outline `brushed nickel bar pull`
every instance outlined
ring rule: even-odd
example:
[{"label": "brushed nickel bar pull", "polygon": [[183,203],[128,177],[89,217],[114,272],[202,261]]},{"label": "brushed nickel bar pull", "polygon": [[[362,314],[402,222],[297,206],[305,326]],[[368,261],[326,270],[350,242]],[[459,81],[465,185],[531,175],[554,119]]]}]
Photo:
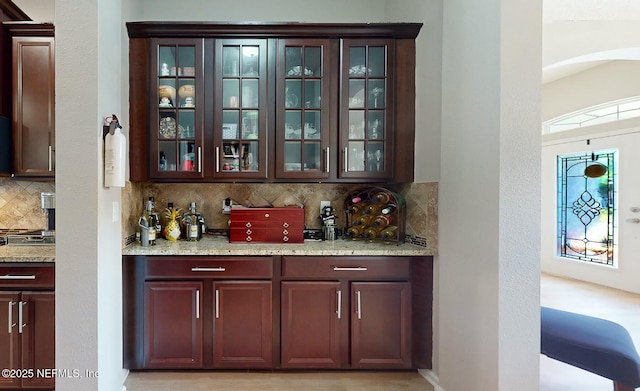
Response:
[{"label": "brushed nickel bar pull", "polygon": [[196,291],[196,319],[199,319],[200,317],[200,293],[199,289],[197,290]]},{"label": "brushed nickel bar pull", "polygon": [[8,333],[10,334],[12,333],[12,329],[15,325],[15,323],[13,323],[13,313],[12,308],[16,303],[12,301],[11,300],[8,304]]},{"label": "brushed nickel bar pull", "polygon": [[218,319],[219,317],[219,291],[220,290],[216,289],[215,294],[215,318]]},{"label": "brushed nickel bar pull", "polygon": [[342,267],[334,266],[333,269],[335,271],[366,271],[369,269],[366,267]]},{"label": "brushed nickel bar pull", "polygon": [[344,163],[343,170],[344,172],[348,172],[348,147],[344,147],[344,158],[343,165]]},{"label": "brushed nickel bar pull", "polygon": [[198,171],[199,173],[202,172],[202,148],[200,147],[198,147]]},{"label": "brushed nickel bar pull", "polygon": [[330,147],[326,147],[326,154],[325,159],[326,167],[325,172],[330,172]]},{"label": "brushed nickel bar pull", "polygon": [[18,318],[19,324],[19,333],[21,334],[23,333],[23,329],[26,325],[26,323],[23,324],[23,305],[24,307],[27,303],[28,302],[20,301],[18,305],[19,305],[18,309],[19,315],[19,320]]},{"label": "brushed nickel bar pull", "polygon": [[220,148],[218,147],[216,147],[216,153],[215,151],[216,157],[216,172],[220,172]]},{"label": "brushed nickel bar pull", "polygon": [[223,267],[194,267],[190,270],[193,272],[224,272],[227,270]]},{"label": "brushed nickel bar pull", "polygon": [[11,275],[7,274],[7,275],[0,276],[0,280],[35,280],[37,276],[33,275]]},{"label": "brushed nickel bar pull", "polygon": [[356,291],[357,303],[357,317],[360,321],[362,313],[361,312],[361,293],[360,291]]},{"label": "brushed nickel bar pull", "polygon": [[337,315],[337,319],[341,319],[341,290],[338,290],[337,293],[337,312],[336,310]]},{"label": "brushed nickel bar pull", "polygon": [[52,158],[53,156],[53,148],[50,144],[48,147],[48,171],[53,171],[53,162]]}]

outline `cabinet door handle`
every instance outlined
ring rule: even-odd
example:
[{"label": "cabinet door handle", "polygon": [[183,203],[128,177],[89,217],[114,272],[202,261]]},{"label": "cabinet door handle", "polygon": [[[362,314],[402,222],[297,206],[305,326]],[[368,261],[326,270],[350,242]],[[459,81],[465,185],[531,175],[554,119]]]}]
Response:
[{"label": "cabinet door handle", "polygon": [[196,291],[196,319],[199,319],[200,317],[200,292],[198,288]]},{"label": "cabinet door handle", "polygon": [[326,166],[325,172],[330,172],[330,147],[326,147],[325,158],[325,168]]},{"label": "cabinet door handle", "polygon": [[20,335],[21,334],[23,333],[23,328],[28,324],[24,323],[23,322],[23,307],[27,305],[27,302],[23,301],[20,301],[19,304],[18,311],[19,313],[18,318],[19,316],[18,323],[19,327],[18,331]]},{"label": "cabinet door handle", "polygon": [[333,269],[335,271],[366,271],[369,269],[366,267],[342,267],[334,266]]},{"label": "cabinet door handle", "polygon": [[219,317],[219,291],[217,288],[215,291],[215,318],[218,319]]},{"label": "cabinet door handle", "polygon": [[344,172],[348,172],[348,147],[345,147],[344,150],[343,170]]},{"label": "cabinet door handle", "polygon": [[201,173],[202,171],[202,148],[200,147],[198,147],[198,172]]},{"label": "cabinet door handle", "polygon": [[227,270],[223,267],[194,267],[190,270],[193,272],[224,272]]},{"label": "cabinet door handle", "polygon": [[48,171],[53,171],[53,148],[50,144],[48,147]]},{"label": "cabinet door handle", "polygon": [[220,172],[220,160],[219,158],[220,156],[219,151],[220,153],[220,148],[218,147],[216,147],[216,153],[215,151],[216,159],[216,172]]},{"label": "cabinet door handle", "polygon": [[360,291],[356,291],[357,305],[357,311],[356,309],[357,315],[357,317],[360,321],[362,313],[361,310],[361,293]]},{"label": "cabinet door handle", "polygon": [[13,327],[17,324],[13,323],[13,308],[12,308],[16,303],[12,301],[11,300],[8,304],[8,333],[11,334],[12,332]]},{"label": "cabinet door handle", "polygon": [[0,280],[35,280],[37,276],[33,275],[12,275],[6,274],[8,275],[0,276]]},{"label": "cabinet door handle", "polygon": [[336,312],[337,314],[337,319],[341,319],[341,290],[337,290],[337,308]]}]

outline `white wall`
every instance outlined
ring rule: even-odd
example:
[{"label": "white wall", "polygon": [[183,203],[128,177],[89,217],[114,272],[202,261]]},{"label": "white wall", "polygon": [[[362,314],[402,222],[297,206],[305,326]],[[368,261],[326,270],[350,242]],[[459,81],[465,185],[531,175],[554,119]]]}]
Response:
[{"label": "white wall", "polygon": [[439,208],[439,330],[438,373],[441,386],[447,391],[478,390],[539,390],[539,197],[540,167],[541,1],[526,0],[498,0],[478,2],[474,0],[446,0],[444,4],[442,133]]},{"label": "white wall", "polygon": [[[92,1],[56,1],[56,146],[57,166],[56,181],[57,203],[56,290],[56,368],[77,369],[84,377],[79,378],[56,378],[56,388],[67,391],[82,390],[120,390],[126,373],[122,368],[122,311],[121,222],[112,220],[112,203],[120,204],[120,188],[106,189],[102,186],[102,117],[112,113],[122,113],[126,107],[122,102],[121,33],[123,27],[120,3],[109,0]],[[85,370],[98,372],[98,377],[84,376]]]}]

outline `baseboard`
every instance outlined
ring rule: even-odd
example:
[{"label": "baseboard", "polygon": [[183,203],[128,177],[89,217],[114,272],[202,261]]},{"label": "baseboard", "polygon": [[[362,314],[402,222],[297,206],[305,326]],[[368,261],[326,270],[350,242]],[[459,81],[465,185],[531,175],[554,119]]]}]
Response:
[{"label": "baseboard", "polygon": [[444,391],[444,390],[439,384],[439,379],[436,373],[431,370],[425,369],[418,369],[418,373],[423,377],[434,387],[434,391]]}]

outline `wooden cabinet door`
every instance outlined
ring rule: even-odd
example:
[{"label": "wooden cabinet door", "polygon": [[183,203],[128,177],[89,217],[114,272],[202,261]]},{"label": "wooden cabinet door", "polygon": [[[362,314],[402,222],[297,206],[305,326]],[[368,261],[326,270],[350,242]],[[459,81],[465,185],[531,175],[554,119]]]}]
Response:
[{"label": "wooden cabinet door", "polygon": [[409,282],[353,282],[351,286],[351,367],[356,368],[411,368],[411,287]]},{"label": "wooden cabinet door", "polygon": [[281,283],[281,367],[286,368],[338,368],[342,365],[341,352],[344,346],[341,340],[341,324],[345,318],[342,293],[340,283],[331,281],[286,281]]},{"label": "wooden cabinet door", "polygon": [[[18,332],[18,308],[20,300],[20,294],[17,292],[2,292],[0,295],[0,346],[3,346],[0,350],[0,369],[8,369],[12,370],[21,368],[20,357],[20,335]],[[0,379],[0,389],[14,389],[20,387],[20,378],[16,377],[8,377],[2,376]]]},{"label": "wooden cabinet door", "polygon": [[201,299],[203,288],[203,283],[199,281],[154,281],[145,283],[145,335],[144,346],[145,368],[202,368],[202,312]]},{"label": "wooden cabinet door", "polygon": [[[55,368],[55,294],[51,292],[24,292],[20,304],[23,308],[21,359],[23,369],[31,369],[35,370]],[[56,378],[35,376],[30,378],[23,378],[22,383],[23,388],[54,388]]]},{"label": "wooden cabinet door", "polygon": [[268,281],[227,281],[214,283],[214,331],[213,365],[217,368],[270,368],[272,364],[272,311],[271,298],[272,284]]},{"label": "wooden cabinet door", "polygon": [[13,116],[12,121],[14,152],[14,172],[16,176],[23,176],[54,177],[55,173],[54,106],[55,102],[54,87],[54,37],[13,37],[12,42],[13,59],[12,68],[13,90]]}]

